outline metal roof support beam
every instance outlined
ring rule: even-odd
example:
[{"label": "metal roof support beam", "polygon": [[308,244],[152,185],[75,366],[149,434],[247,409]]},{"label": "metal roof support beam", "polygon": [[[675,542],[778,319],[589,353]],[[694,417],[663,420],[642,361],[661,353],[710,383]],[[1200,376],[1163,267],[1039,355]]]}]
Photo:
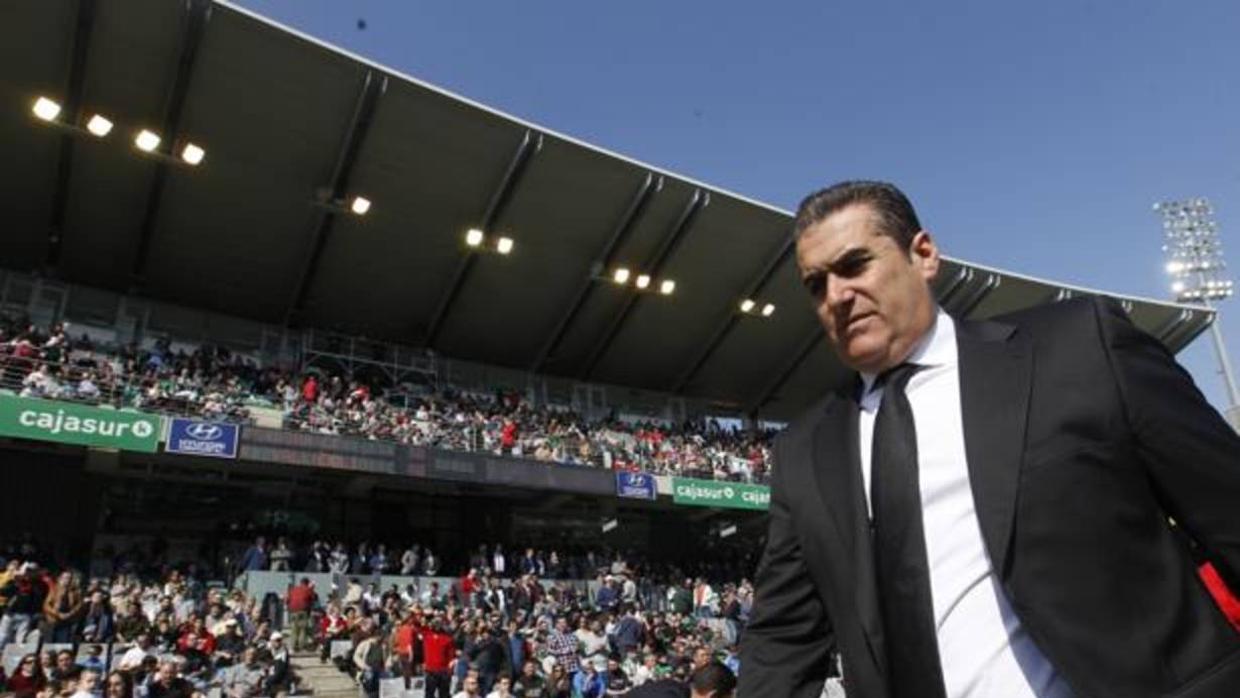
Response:
[{"label": "metal roof support beam", "polygon": [[[96,0],[79,0],[74,36],[70,57],[70,69],[64,99],[64,118],[67,123],[76,124],[79,118],[86,71],[86,60],[89,54],[90,41],[95,21],[96,9]],[[45,267],[52,272],[58,265],[61,257],[74,149],[74,136],[65,133],[61,138],[48,233],[48,247]]]},{"label": "metal roof support beam", "polygon": [[959,268],[952,279],[941,292],[937,294],[937,300],[940,306],[947,308],[951,300],[960,290],[963,285],[972,278],[973,270],[966,267]]},{"label": "metal roof support beam", "polygon": [[[489,234],[510,200],[520,179],[533,155],[541,149],[543,142],[543,134],[527,129],[511,160],[496,190],[491,197],[480,221],[481,230]],[[436,338],[448,316],[454,302],[469,275],[476,258],[477,253],[469,251],[461,258],[449,284],[442,295],[426,331],[425,346],[433,346]]]},{"label": "metal roof support beam", "polygon": [[1216,313],[1210,313],[1198,321],[1197,312],[1190,310],[1186,310],[1185,321],[1166,337],[1165,345],[1174,353],[1184,346],[1190,339],[1209,327],[1217,318]]},{"label": "metal roof support beam", "polygon": [[[695,358],[683,372],[673,385],[672,393],[680,394],[701,368],[713,354],[740,319],[736,305],[732,304],[727,309],[722,321],[712,333],[709,339]],[[789,236],[776,252],[765,264],[755,279],[745,288],[740,297],[742,299],[751,298],[758,294],[771,278],[778,267],[785,261],[795,248],[795,237]]]},{"label": "metal roof support beam", "polygon": [[[380,99],[386,89],[388,77],[373,69],[368,68],[328,183],[331,201],[340,201],[347,196],[351,174],[371,125]],[[286,325],[295,323],[303,311],[309,290],[339,213],[333,207],[324,207],[318,215],[311,236],[311,247],[286,315]]]},{"label": "metal roof support beam", "polygon": [[814,328],[799,344],[797,350],[772,381],[767,384],[758,394],[745,411],[749,415],[755,415],[790,378],[818,344],[825,340],[825,334],[822,328],[816,324]]},{"label": "metal roof support beam", "polygon": [[[700,210],[709,204],[709,193],[700,189],[696,189],[675,223],[664,236],[655,252],[641,269],[653,278],[657,278],[668,257],[682,239]],[[604,353],[621,328],[642,294],[632,291],[625,299],[619,311],[596,343],[585,364],[580,376],[582,380],[588,379]]]},{"label": "metal roof support beam", "polygon": [[605,274],[610,266],[615,252],[628,236],[655,194],[662,190],[664,178],[648,172],[616,226],[593,263],[590,272],[583,280],[576,293],[537,356],[528,369],[535,374],[541,370],[560,342],[597,283],[596,276],[599,270]]},{"label": "metal roof support beam", "polygon": [[[187,0],[188,9],[183,25],[180,55],[174,80],[166,101],[161,130],[161,137],[174,148],[178,140],[181,117],[190,86],[197,54],[212,10],[212,0]],[[133,285],[138,287],[142,285],[157,217],[170,166],[162,160],[157,161],[140,227],[138,244],[131,272]]]},{"label": "metal roof support beam", "polygon": [[961,318],[967,318],[972,311],[980,304],[991,291],[999,286],[1001,282],[1001,277],[996,274],[988,274],[983,282],[962,298],[956,310],[956,315]]},{"label": "metal roof support beam", "polygon": [[1170,339],[1187,325],[1192,316],[1191,312],[1186,309],[1182,309],[1159,326],[1151,331],[1151,335],[1164,344],[1170,346]]}]

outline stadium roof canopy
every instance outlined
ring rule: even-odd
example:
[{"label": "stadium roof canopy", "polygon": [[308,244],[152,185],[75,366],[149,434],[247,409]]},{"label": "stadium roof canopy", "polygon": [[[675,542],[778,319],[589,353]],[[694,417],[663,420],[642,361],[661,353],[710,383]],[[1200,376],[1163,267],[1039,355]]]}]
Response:
[{"label": "stadium roof canopy", "polygon": [[[597,382],[682,393],[778,417],[791,414],[843,373],[825,345],[791,267],[789,212],[641,163],[504,114],[322,43],[225,2],[45,0],[4,3],[0,11],[0,139],[5,153],[0,205],[5,217],[3,267],[48,271],[69,282],[114,289],[273,323],[322,328],[431,348],[445,355]],[[951,259],[937,285],[944,306],[959,315],[986,316],[1074,295],[1081,290]],[[1139,299],[1124,299],[1135,321],[1177,351],[1209,325],[1208,310]],[[39,94],[62,103],[61,122],[83,124],[97,111],[116,123],[111,135],[100,139],[39,123],[30,107]],[[206,149],[199,168],[136,151],[132,136],[139,127],[158,132],[173,155],[188,141]],[[462,240],[470,227],[515,240],[512,255],[470,253]],[[360,193],[373,203],[364,217],[332,207]],[[649,272],[655,293],[633,291],[633,277]],[[626,287],[607,280],[621,264],[632,271]],[[656,290],[663,278],[675,280],[674,294],[665,298]],[[759,311],[745,316],[737,308],[748,297]],[[768,319],[759,312],[768,302],[776,309]]]}]

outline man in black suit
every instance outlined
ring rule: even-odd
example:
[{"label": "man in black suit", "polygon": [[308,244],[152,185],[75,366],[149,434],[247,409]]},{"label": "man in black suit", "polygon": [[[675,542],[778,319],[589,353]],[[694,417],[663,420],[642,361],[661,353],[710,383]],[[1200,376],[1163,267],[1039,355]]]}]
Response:
[{"label": "man in black suit", "polygon": [[940,266],[939,252],[902,192],[887,183],[844,182],[811,195],[801,204],[796,221],[797,268],[840,361],[857,372],[855,384],[833,391],[792,424],[775,442],[768,542],[758,572],[755,606],[741,646],[740,698],[800,698],[820,695],[832,650],[839,650],[849,698],[1087,696],[1204,698],[1240,695],[1240,639],[1200,583],[1182,533],[1202,547],[1233,586],[1240,571],[1240,438],[1209,405],[1162,345],[1133,326],[1116,303],[1096,298],[1072,300],[985,322],[957,321],[939,310],[929,286]]}]

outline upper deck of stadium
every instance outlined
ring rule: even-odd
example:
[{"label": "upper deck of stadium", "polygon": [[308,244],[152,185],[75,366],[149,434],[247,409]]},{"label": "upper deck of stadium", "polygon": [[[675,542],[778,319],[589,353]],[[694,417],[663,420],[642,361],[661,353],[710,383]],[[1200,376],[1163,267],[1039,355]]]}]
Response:
[{"label": "upper deck of stadium", "polygon": [[[5,152],[0,208],[6,215],[2,266],[75,284],[239,317],[266,325],[324,329],[430,349],[442,355],[579,381],[666,392],[776,419],[793,414],[845,373],[827,348],[792,268],[790,212],[606,150],[498,111],[336,48],[226,2],[47,0],[6,4],[0,11],[0,136]],[[940,302],[958,316],[985,317],[1090,291],[951,258],[936,284]],[[1204,308],[1119,296],[1136,322],[1176,352],[1208,327],[1214,315]],[[515,241],[511,255],[477,252],[463,243],[469,229]],[[39,95],[63,105],[56,124],[41,123],[30,111]],[[132,139],[140,128],[160,134],[162,155],[139,153]],[[115,123],[108,137],[96,138],[82,128],[97,113]],[[197,168],[178,161],[187,142],[203,147],[207,157]],[[356,195],[372,202],[365,216],[347,210]],[[631,270],[627,285],[611,280],[618,266]],[[640,273],[653,278],[646,293],[633,287]],[[668,297],[657,292],[665,278],[676,282]],[[755,301],[754,312],[739,311],[746,298]]]}]

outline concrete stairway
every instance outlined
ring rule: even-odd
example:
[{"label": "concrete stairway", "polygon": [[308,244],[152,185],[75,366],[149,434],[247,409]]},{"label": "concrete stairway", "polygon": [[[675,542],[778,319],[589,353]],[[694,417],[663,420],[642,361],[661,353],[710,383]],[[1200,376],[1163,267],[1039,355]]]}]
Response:
[{"label": "concrete stairway", "polygon": [[291,657],[291,664],[300,680],[299,694],[312,693],[315,698],[359,698],[359,688],[351,677],[339,671],[332,662],[320,662],[318,652],[298,652]]}]

